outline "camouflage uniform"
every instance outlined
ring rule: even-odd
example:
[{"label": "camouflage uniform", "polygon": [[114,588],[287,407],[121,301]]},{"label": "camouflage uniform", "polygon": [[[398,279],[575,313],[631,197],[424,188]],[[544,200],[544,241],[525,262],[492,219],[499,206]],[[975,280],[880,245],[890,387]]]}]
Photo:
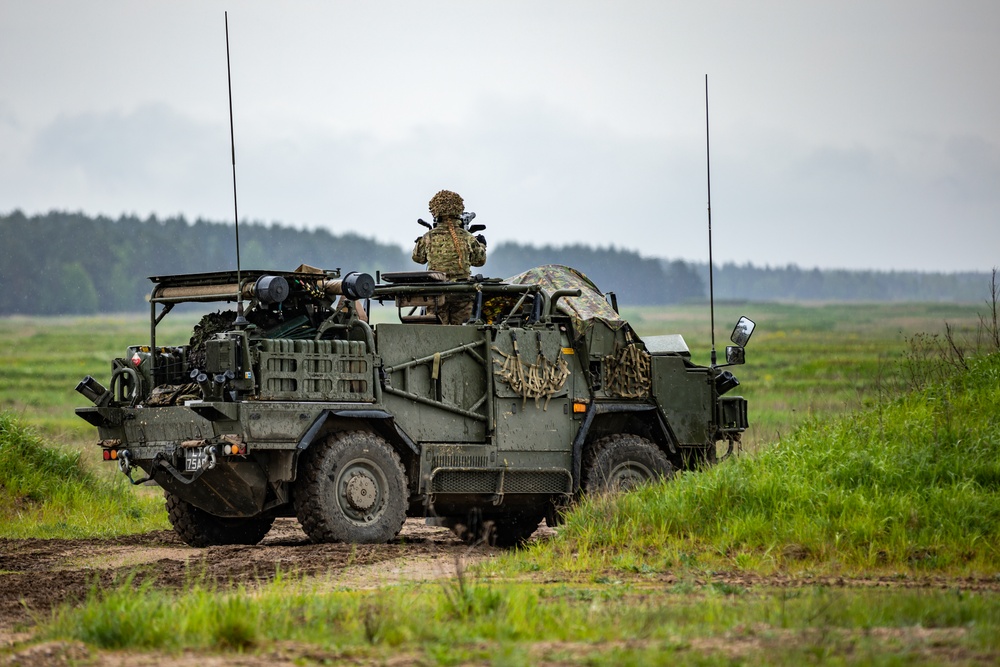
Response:
[{"label": "camouflage uniform", "polygon": [[[459,217],[464,210],[464,203],[460,195],[443,189],[430,200],[429,208],[436,222],[436,226],[418,239],[412,254],[413,261],[422,264],[426,263],[429,271],[438,271],[444,273],[449,281],[459,281],[469,278],[472,266],[484,266],[486,259],[486,246],[463,228]],[[426,308],[429,314],[437,314],[444,324],[461,324],[472,316],[473,298],[466,296],[447,296],[443,306]]]}]

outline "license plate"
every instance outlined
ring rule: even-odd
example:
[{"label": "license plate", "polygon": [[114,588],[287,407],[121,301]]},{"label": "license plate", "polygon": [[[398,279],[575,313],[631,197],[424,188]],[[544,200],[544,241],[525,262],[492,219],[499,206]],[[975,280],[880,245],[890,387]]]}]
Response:
[{"label": "license plate", "polygon": [[205,455],[203,450],[195,448],[196,449],[187,449],[185,452],[185,472],[196,472],[203,467],[205,460]]}]

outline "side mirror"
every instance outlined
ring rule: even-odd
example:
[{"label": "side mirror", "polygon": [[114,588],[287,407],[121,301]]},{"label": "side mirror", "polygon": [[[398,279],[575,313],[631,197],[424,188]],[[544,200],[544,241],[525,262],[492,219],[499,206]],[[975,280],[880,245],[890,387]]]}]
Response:
[{"label": "side mirror", "polygon": [[726,361],[727,365],[741,365],[745,363],[745,351],[743,347],[737,346],[726,346]]},{"label": "side mirror", "polygon": [[741,348],[746,346],[755,328],[755,323],[747,317],[742,316],[737,323],[731,335],[731,341]]}]

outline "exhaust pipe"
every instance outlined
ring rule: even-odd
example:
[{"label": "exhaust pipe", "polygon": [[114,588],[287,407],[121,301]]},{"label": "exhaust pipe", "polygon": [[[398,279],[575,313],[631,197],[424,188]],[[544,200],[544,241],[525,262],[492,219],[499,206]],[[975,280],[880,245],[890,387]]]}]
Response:
[{"label": "exhaust pipe", "polygon": [[111,401],[112,396],[111,392],[91,376],[88,375],[77,385],[75,389],[98,407],[106,407]]}]

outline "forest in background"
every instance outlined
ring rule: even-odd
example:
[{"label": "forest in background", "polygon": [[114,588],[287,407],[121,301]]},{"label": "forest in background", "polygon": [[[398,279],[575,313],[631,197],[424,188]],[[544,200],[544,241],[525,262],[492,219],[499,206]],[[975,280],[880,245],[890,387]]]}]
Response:
[{"label": "forest in background", "polygon": [[[31,216],[15,211],[0,217],[0,314],[48,315],[143,311],[151,287],[148,276],[235,270],[235,237],[232,223],[126,215],[116,218],[55,211]],[[929,273],[804,269],[797,266],[764,267],[728,263],[714,267],[715,299],[737,301],[978,302],[990,284],[988,273]],[[535,266],[552,263],[569,265],[586,273],[601,289],[615,291],[622,305],[666,305],[707,300],[708,264],[640,256],[636,251],[575,245],[557,247],[505,242],[489,246],[487,265],[475,271],[494,277],[510,277]],[[240,222],[241,265],[247,269],[291,270],[303,263],[327,269],[370,272],[414,270],[409,248],[381,242],[354,233],[334,234],[326,230],[303,230],[279,224]]]}]

